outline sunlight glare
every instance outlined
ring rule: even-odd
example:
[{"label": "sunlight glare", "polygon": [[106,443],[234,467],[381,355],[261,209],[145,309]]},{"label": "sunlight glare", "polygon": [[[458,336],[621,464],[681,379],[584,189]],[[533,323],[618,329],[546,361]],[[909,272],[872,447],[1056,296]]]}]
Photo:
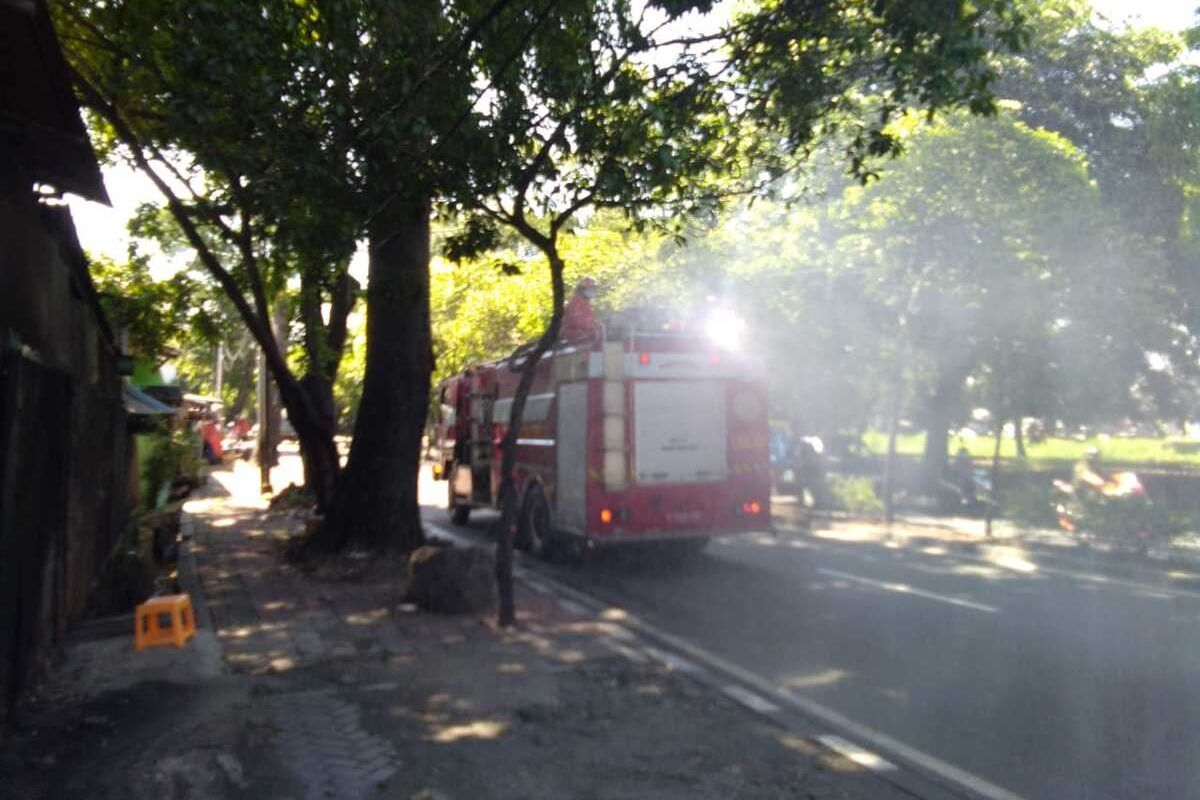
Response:
[{"label": "sunlight glare", "polygon": [[709,313],[705,326],[705,333],[714,344],[726,351],[737,351],[741,349],[745,332],[745,322],[734,312],[727,308],[715,308]]}]

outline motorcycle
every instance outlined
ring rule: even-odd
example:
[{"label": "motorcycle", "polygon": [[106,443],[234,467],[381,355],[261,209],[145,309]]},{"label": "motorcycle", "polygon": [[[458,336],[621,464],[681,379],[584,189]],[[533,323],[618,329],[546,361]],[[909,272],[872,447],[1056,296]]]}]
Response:
[{"label": "motorcycle", "polygon": [[1155,508],[1138,476],[1132,471],[1113,472],[1100,486],[1080,488],[1070,481],[1057,479],[1052,482],[1055,507],[1059,527],[1064,531],[1102,541],[1119,548],[1131,548],[1144,555],[1162,528],[1158,522]]},{"label": "motorcycle", "polygon": [[991,471],[985,467],[975,466],[970,469],[969,474],[950,477],[940,482],[940,503],[944,512],[974,516],[980,516],[985,513],[992,496],[992,488]]}]

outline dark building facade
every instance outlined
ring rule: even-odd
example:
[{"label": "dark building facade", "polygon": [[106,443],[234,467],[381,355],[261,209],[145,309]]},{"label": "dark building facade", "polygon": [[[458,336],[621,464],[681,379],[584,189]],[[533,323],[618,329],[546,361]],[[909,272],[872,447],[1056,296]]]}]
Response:
[{"label": "dark building facade", "polygon": [[107,202],[98,167],[70,87],[68,74],[43,1],[0,0],[0,719],[5,715],[71,620],[83,612],[90,588],[128,521],[128,444],[117,343],[100,307],[67,207],[54,200],[54,191],[71,192],[99,202]]}]

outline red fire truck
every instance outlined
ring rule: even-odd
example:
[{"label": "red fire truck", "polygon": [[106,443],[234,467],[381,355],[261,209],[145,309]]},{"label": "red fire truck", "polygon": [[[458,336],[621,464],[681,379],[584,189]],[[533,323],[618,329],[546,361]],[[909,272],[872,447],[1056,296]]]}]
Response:
[{"label": "red fire truck", "polygon": [[[716,348],[707,337],[693,334],[631,331],[610,337],[598,324],[593,334],[563,343],[539,362],[516,446],[515,478],[520,496],[518,545],[542,557],[559,544],[591,545],[649,541],[677,541],[685,548],[700,549],[714,533],[762,530],[769,526],[770,473],[766,389],[747,360]],[[436,421],[440,460],[434,467],[435,476],[448,481],[448,507],[452,522],[465,525],[472,509],[499,505],[500,443],[505,434],[523,360],[519,353],[514,358],[478,365],[441,383]]]}]

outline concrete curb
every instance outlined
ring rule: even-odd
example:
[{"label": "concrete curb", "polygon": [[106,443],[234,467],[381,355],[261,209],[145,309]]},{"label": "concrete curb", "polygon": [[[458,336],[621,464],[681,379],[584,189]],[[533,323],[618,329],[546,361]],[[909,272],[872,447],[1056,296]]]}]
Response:
[{"label": "concrete curb", "polygon": [[181,513],[178,567],[178,580],[182,591],[190,596],[197,627],[215,632],[216,627],[207,603],[202,584],[199,577],[194,545],[197,523],[193,515],[183,509]]}]

